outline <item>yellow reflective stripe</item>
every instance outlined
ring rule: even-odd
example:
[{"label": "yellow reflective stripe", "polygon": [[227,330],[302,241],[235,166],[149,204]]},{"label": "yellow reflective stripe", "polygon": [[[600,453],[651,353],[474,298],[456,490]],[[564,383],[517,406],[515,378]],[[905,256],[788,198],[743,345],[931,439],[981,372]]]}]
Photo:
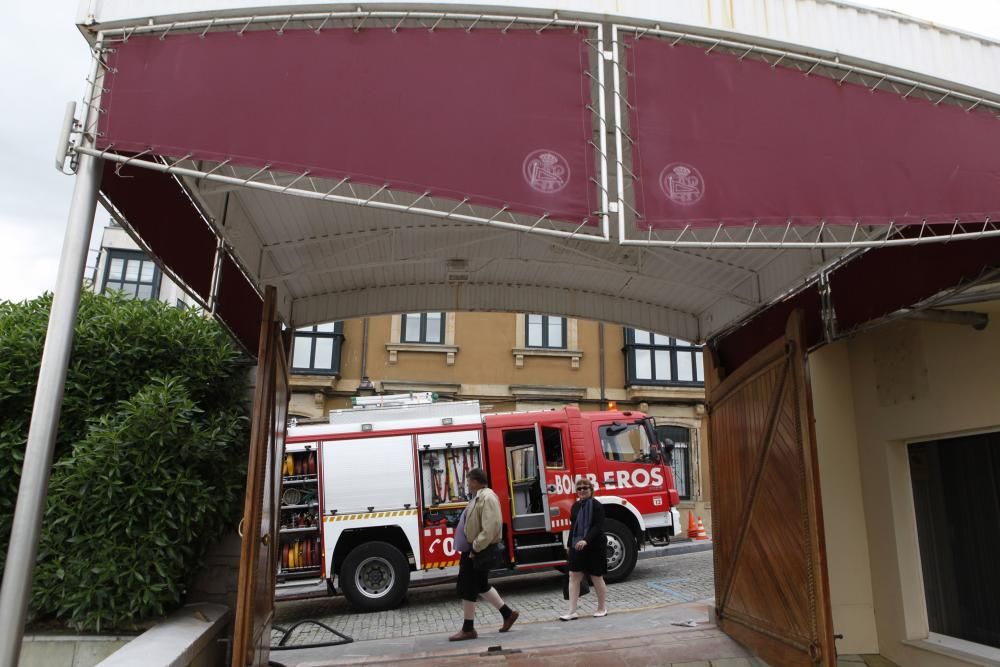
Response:
[{"label": "yellow reflective stripe", "polygon": [[375,518],[387,518],[399,516],[408,516],[418,514],[417,510],[412,509],[408,510],[404,510],[364,513],[341,515],[343,514],[330,515],[323,517],[323,521],[342,521],[359,520]]}]

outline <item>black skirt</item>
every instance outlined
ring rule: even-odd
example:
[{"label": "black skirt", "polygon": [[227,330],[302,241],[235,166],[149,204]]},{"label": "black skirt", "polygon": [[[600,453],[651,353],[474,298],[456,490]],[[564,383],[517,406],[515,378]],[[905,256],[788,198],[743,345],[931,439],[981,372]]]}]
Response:
[{"label": "black skirt", "polygon": [[587,547],[580,551],[576,550],[573,544],[568,544],[568,569],[573,572],[583,572],[591,576],[605,576],[607,569],[607,550],[605,538],[602,534],[595,544],[588,543]]}]

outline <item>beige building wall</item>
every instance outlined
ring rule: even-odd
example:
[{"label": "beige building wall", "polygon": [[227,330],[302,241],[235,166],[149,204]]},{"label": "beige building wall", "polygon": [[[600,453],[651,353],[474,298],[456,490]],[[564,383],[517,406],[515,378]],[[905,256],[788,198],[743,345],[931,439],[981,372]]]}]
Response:
[{"label": "beige building wall", "polygon": [[874,330],[816,352],[810,357],[829,565],[836,632],[844,632],[845,640],[837,645],[842,652],[854,640],[867,651],[873,638],[877,640],[879,652],[898,664],[917,667],[1000,663],[1000,650],[929,634],[907,452],[907,443],[1000,429],[1000,301],[962,307],[991,314],[992,323],[983,332],[964,326],[903,321]]}]

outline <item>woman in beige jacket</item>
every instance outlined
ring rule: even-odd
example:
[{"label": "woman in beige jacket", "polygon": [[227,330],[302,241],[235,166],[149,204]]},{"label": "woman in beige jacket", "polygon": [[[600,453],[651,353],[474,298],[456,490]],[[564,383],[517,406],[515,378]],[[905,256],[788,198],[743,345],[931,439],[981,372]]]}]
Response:
[{"label": "woman in beige jacket", "polygon": [[475,557],[501,541],[502,531],[502,518],[498,496],[488,487],[485,472],[479,468],[474,468],[467,473],[467,484],[470,492],[474,496],[461,515],[455,533],[455,549],[461,553],[460,567],[456,589],[463,602],[464,623],[461,630],[449,638],[450,642],[475,639],[478,635],[474,627],[475,603],[479,595],[500,612],[503,622],[499,632],[508,632],[520,614],[509,608],[488,580],[489,570],[475,568]]}]

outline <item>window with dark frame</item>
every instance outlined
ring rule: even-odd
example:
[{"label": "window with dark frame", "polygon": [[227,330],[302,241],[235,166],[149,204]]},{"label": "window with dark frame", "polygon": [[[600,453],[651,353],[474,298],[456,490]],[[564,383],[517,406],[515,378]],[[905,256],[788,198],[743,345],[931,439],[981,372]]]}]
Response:
[{"label": "window with dark frame", "polygon": [[662,442],[668,439],[674,443],[671,465],[675,488],[682,500],[690,500],[692,487],[691,480],[691,460],[690,456],[691,430],[685,427],[669,425],[657,425],[656,430],[658,439]]},{"label": "window with dark frame", "polygon": [[146,299],[155,299],[159,297],[159,293],[161,274],[154,261],[141,251],[123,250],[108,248],[107,253],[107,259],[101,291],[102,295],[112,290],[123,293],[131,298]]},{"label": "window with dark frame", "polygon": [[439,344],[444,343],[444,328],[445,318],[443,312],[432,312],[428,313],[406,313],[401,316],[400,342],[408,343]]},{"label": "window with dark frame", "polygon": [[627,385],[692,386],[704,386],[703,353],[701,346],[676,338],[636,329],[625,328],[625,350],[627,362]]},{"label": "window with dark frame", "polygon": [[297,328],[294,337],[292,361],[292,373],[302,374],[338,375],[340,371],[340,365],[341,349],[344,338],[343,333],[343,322],[331,322],[323,324]]},{"label": "window with dark frame", "polygon": [[548,315],[528,314],[525,317],[525,339],[527,347],[534,348],[566,349],[567,345],[567,333],[566,318]]},{"label": "window with dark frame", "polygon": [[1000,649],[1000,570],[995,566],[1000,559],[1000,454],[1000,431],[908,444],[908,455],[917,530],[917,541],[925,595],[928,625],[930,632]]},{"label": "window with dark frame", "polygon": [[555,468],[560,469],[565,468],[565,462],[561,430],[557,428],[542,427],[543,448],[546,468]]}]

